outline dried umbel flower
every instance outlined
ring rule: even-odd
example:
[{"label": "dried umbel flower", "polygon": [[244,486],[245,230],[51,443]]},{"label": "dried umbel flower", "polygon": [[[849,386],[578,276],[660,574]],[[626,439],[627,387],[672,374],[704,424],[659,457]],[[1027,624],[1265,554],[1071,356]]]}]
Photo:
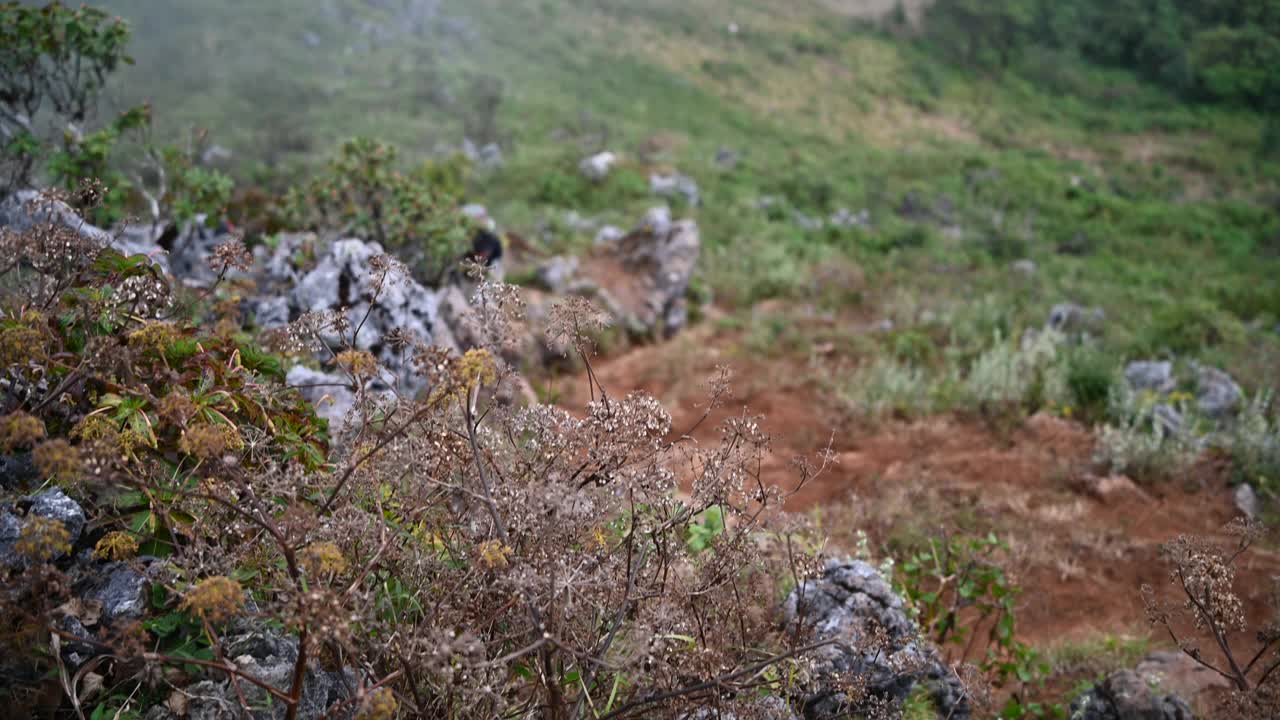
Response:
[{"label": "dried umbel flower", "polygon": [[244,593],[239,583],[225,576],[217,576],[204,579],[187,592],[181,606],[184,610],[192,612],[203,618],[216,623],[220,623],[230,619],[240,610],[244,603]]},{"label": "dried umbel flower", "polygon": [[179,448],[182,452],[200,459],[205,460],[220,455],[226,451],[243,447],[243,441],[234,427],[222,423],[214,424],[207,423],[188,428],[182,435],[179,442]]},{"label": "dried umbel flower", "polygon": [[366,379],[376,376],[378,372],[378,363],[375,357],[367,351],[355,350],[345,350],[337,355],[336,362],[357,378]]},{"label": "dried umbel flower", "polygon": [[357,720],[391,720],[395,717],[399,707],[392,691],[387,688],[378,688],[365,697],[356,716]]},{"label": "dried umbel flower", "polygon": [[121,531],[113,531],[105,535],[96,543],[94,551],[95,556],[103,560],[119,561],[129,559],[137,554],[139,547],[138,541],[132,534]]},{"label": "dried umbel flower", "polygon": [[0,367],[17,365],[31,361],[42,361],[46,358],[45,335],[35,328],[24,325],[17,325],[0,331]]},{"label": "dried umbel flower", "polygon": [[14,549],[21,556],[33,562],[45,562],[70,551],[70,533],[60,521],[39,516],[33,516],[28,518],[22,529]]},{"label": "dried umbel flower", "polygon": [[1212,624],[1232,630],[1244,630],[1246,622],[1242,600],[1233,592],[1234,568],[1220,550],[1199,539],[1181,536],[1162,547],[1162,552],[1170,566],[1170,579],[1174,585],[1184,588],[1188,597],[1184,609],[1194,618],[1197,629],[1205,629]]},{"label": "dried umbel flower", "polygon": [[479,554],[481,562],[487,567],[491,569],[506,567],[513,551],[510,547],[496,540],[491,540],[480,543],[479,547]]},{"label": "dried umbel flower", "polygon": [[157,409],[160,417],[177,426],[184,426],[191,417],[195,415],[196,409],[195,404],[187,394],[180,390],[174,390],[160,399],[157,404]]},{"label": "dried umbel flower", "polygon": [[158,320],[149,320],[128,335],[128,341],[131,346],[141,350],[151,351],[157,354],[163,354],[174,342],[178,337],[178,330],[172,323]]},{"label": "dried umbel flower", "polygon": [[320,542],[308,546],[299,553],[299,564],[312,576],[331,574],[339,574],[347,570],[347,562],[340,549],[333,542]]},{"label": "dried umbel flower", "polygon": [[232,269],[246,271],[252,267],[253,261],[252,254],[239,239],[232,239],[215,246],[209,262],[215,273],[222,274]]},{"label": "dried umbel flower", "polygon": [[0,417],[0,450],[10,452],[16,449],[30,447],[45,437],[45,426],[41,420],[24,412],[19,411]]},{"label": "dried umbel flower", "polygon": [[82,467],[82,463],[79,451],[66,440],[60,438],[42,443],[33,450],[32,458],[37,468],[44,477],[65,483],[72,482],[79,478]]}]

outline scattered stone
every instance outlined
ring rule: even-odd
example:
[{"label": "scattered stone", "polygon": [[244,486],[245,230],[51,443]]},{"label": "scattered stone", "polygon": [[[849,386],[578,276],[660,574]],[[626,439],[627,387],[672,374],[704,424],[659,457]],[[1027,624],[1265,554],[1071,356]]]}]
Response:
[{"label": "scattered stone", "polygon": [[650,191],[656,195],[670,198],[683,197],[688,204],[693,207],[700,205],[700,190],[695,180],[680,173],[664,174],[655,173],[650,176]]},{"label": "scattered stone", "polygon": [[640,222],[638,229],[659,236],[668,235],[671,231],[673,219],[670,208],[666,206],[657,206],[647,211]]},{"label": "scattered stone", "polygon": [[1139,392],[1148,391],[1164,394],[1171,392],[1176,388],[1177,382],[1173,372],[1173,363],[1166,361],[1140,361],[1129,363],[1126,367],[1124,373],[1126,380],[1132,389]]},{"label": "scattered stone", "polygon": [[[219,720],[246,717],[256,720],[283,720],[288,710],[285,704],[275,700],[264,690],[253,683],[241,682],[239,688],[252,710],[247,716],[242,714],[236,688],[222,674],[215,674],[215,679],[198,682],[184,689],[185,701],[178,714],[170,704],[155,705],[145,716],[146,720]],[[286,692],[290,689],[297,655],[297,639],[281,637],[270,632],[253,632],[224,639],[226,654],[242,671],[271,686]],[[349,668],[329,672],[309,663],[304,680],[302,693],[296,717],[311,720],[333,716],[327,714],[334,705],[349,698],[352,689],[358,685],[355,673]],[[352,713],[348,712],[335,717],[349,717]]]},{"label": "scattered stone", "polygon": [[668,223],[667,232],[662,233],[651,231],[645,227],[662,227],[663,221],[650,224],[647,216],[641,228],[625,236],[603,257],[603,263],[590,263],[596,274],[586,272],[582,273],[598,290],[598,298],[619,323],[633,333],[648,336],[658,333],[667,338],[680,331],[690,321],[685,296],[701,251],[701,237],[694,219]]},{"label": "scattered stone", "polygon": [[1169,435],[1181,435],[1185,426],[1185,419],[1182,413],[1169,404],[1162,403],[1154,406],[1152,418],[1154,423]]},{"label": "scattered stone", "polygon": [[561,294],[567,291],[577,272],[580,263],[576,256],[555,256],[542,263],[537,270],[537,277],[540,284],[553,293]]},{"label": "scattered stone", "polygon": [[302,41],[305,46],[311,49],[318,49],[322,44],[322,40],[318,34],[310,31],[306,31],[302,33]]},{"label": "scattered stone", "polygon": [[1089,476],[1085,478],[1085,485],[1089,493],[1097,499],[1106,502],[1126,495],[1146,501],[1151,500],[1150,496],[1139,487],[1128,477],[1121,475],[1112,475],[1104,477]]},{"label": "scattered stone", "polygon": [[1151,653],[1136,666],[1135,671],[1150,686],[1158,687],[1179,697],[1193,700],[1203,692],[1219,689],[1229,689],[1233,686],[1221,676],[1198,663],[1181,651],[1157,651]]},{"label": "scattered stone", "polygon": [[1185,701],[1175,695],[1158,696],[1139,674],[1131,670],[1125,670],[1113,674],[1074,701],[1071,706],[1070,717],[1074,720],[1194,720],[1194,715]]},{"label": "scattered stone", "polygon": [[475,142],[469,139],[464,139],[462,151],[465,156],[477,166],[483,169],[496,169],[505,165],[505,156],[499,144],[492,142],[478,147]]},{"label": "scattered stone", "polygon": [[[857,677],[866,690],[865,701],[900,705],[920,683],[931,693],[938,716],[959,719],[970,717],[970,709],[963,687],[933,650],[918,640],[918,629],[907,613],[904,602],[874,567],[862,561],[831,561],[820,579],[804,581],[787,599],[783,609],[788,623],[802,622],[815,630],[818,637],[836,639],[835,643],[816,651],[813,657],[819,687],[824,688],[805,700],[805,717],[810,720],[845,717],[862,709],[843,692],[841,678]],[[869,643],[870,636],[878,631],[884,634],[885,643]]]},{"label": "scattered stone", "polygon": [[1251,520],[1255,520],[1261,517],[1262,511],[1262,503],[1251,484],[1245,483],[1238,486],[1233,493],[1233,501],[1235,508]]},{"label": "scattered stone", "polygon": [[732,171],[736,169],[740,163],[741,157],[739,153],[729,148],[722,147],[718,149],[715,158],[715,162],[717,166],[726,171]]},{"label": "scattered stone", "polygon": [[77,590],[83,600],[101,603],[100,621],[109,626],[119,620],[129,621],[142,619],[147,609],[147,578],[125,563],[117,562],[96,570]]},{"label": "scattered stone", "polygon": [[594,246],[598,247],[611,246],[615,244],[622,239],[626,235],[625,231],[616,226],[610,225],[604,225],[596,234],[593,241]]},{"label": "scattered stone", "polygon": [[808,231],[817,231],[822,230],[825,226],[825,222],[820,218],[810,216],[796,209],[792,214],[794,223],[803,230]]},{"label": "scattered stone", "polygon": [[1034,277],[1037,273],[1038,268],[1035,262],[1029,259],[1024,259],[1013,262],[1012,267],[1013,271],[1025,277],[1029,278]]},{"label": "scattered stone", "polygon": [[[69,545],[74,546],[79,540],[86,523],[86,516],[83,509],[60,489],[54,488],[40,493],[26,500],[29,505],[25,518],[40,517],[55,520],[61,523],[69,534]],[[26,560],[18,555],[15,547],[23,529],[28,521],[7,509],[0,509],[0,565],[16,568],[25,567]],[[53,559],[65,557],[66,553],[58,553]]]},{"label": "scattered stone", "polygon": [[8,490],[20,490],[39,478],[39,473],[34,464],[30,453],[17,453],[9,455],[0,455],[0,488]]},{"label": "scattered stone", "polygon": [[1198,371],[1196,404],[1200,412],[1212,419],[1221,419],[1235,412],[1244,399],[1243,391],[1230,375],[1218,369],[1209,367],[1199,367]]},{"label": "scattered stone", "polygon": [[839,208],[829,217],[828,222],[831,226],[839,228],[864,227],[869,227],[871,223],[869,210],[864,209],[856,213],[844,208]]},{"label": "scattered stone", "polygon": [[55,520],[61,523],[67,530],[70,535],[70,542],[73,546],[78,542],[86,523],[86,514],[79,504],[73,500],[57,487],[41,492],[31,498],[31,506],[27,514]]},{"label": "scattered stone", "polygon": [[1105,320],[1105,312],[1100,308],[1087,309],[1081,306],[1071,303],[1063,303],[1053,306],[1044,327],[1066,334],[1083,332],[1097,329]]},{"label": "scattered stone", "polygon": [[579,164],[579,172],[591,182],[602,182],[607,178],[612,168],[618,159],[615,153],[608,151],[604,151],[583,159]]},{"label": "scattered stone", "polygon": [[219,144],[213,144],[206,148],[201,155],[201,163],[205,165],[213,165],[224,162],[230,161],[234,156],[233,151]]},{"label": "scattered stone", "polygon": [[465,205],[460,208],[461,213],[483,227],[491,231],[496,230],[496,223],[490,216],[485,206],[473,203]]}]

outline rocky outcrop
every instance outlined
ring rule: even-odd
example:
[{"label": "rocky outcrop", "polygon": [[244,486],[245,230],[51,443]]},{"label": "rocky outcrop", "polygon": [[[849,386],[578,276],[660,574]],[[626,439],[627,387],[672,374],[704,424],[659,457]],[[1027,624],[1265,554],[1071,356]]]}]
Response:
[{"label": "rocky outcrop", "polygon": [[1194,720],[1194,715],[1186,702],[1174,695],[1160,695],[1136,671],[1124,670],[1111,675],[1072,703],[1070,717],[1074,720]]},{"label": "rocky outcrop", "polygon": [[[301,277],[289,295],[290,313],[338,313],[348,322],[347,340],[354,333],[356,348],[370,352],[393,374],[401,389],[410,393],[421,389],[423,382],[413,370],[410,360],[413,355],[391,340],[393,335],[408,339],[412,345],[425,344],[457,349],[448,327],[440,320],[439,293],[423,286],[402,271],[381,269],[390,261],[378,244],[347,238],[334,243],[309,272]],[[338,333],[332,331],[323,338],[336,348],[342,344]]]},{"label": "rocky outcrop", "polygon": [[[198,682],[184,688],[180,702],[154,706],[145,716],[146,720],[240,720],[246,717],[256,720],[283,720],[288,708],[257,685],[241,681],[238,689],[221,673],[215,673],[216,677]],[[224,638],[224,652],[239,670],[283,692],[289,692],[298,652],[297,639],[283,637],[270,630],[253,630]],[[296,717],[306,720],[316,720],[323,717],[350,718],[355,714],[355,706],[335,707],[352,696],[353,690],[357,685],[355,674],[349,669],[331,672],[309,664]],[[252,712],[244,715],[237,691],[242,693]]]},{"label": "rocky outcrop", "polygon": [[63,201],[53,199],[33,190],[22,190],[14,193],[0,203],[0,227],[16,232],[22,232],[33,227],[51,224],[67,227],[98,247],[113,247],[126,255],[146,255],[165,270],[169,269],[167,255],[148,233],[123,231],[117,234],[112,234],[87,222]]},{"label": "rocky outcrop", "polygon": [[[798,623],[814,629],[815,637],[835,640],[813,655],[819,689],[804,701],[805,720],[820,720],[841,717],[884,703],[899,707],[920,683],[930,690],[938,716],[959,720],[970,716],[969,702],[961,684],[927,643],[920,639],[917,626],[907,614],[904,603],[875,567],[861,561],[830,562],[821,578],[805,581],[788,597],[784,609],[789,626]],[[863,697],[849,697],[839,679],[854,676],[865,689]]]}]

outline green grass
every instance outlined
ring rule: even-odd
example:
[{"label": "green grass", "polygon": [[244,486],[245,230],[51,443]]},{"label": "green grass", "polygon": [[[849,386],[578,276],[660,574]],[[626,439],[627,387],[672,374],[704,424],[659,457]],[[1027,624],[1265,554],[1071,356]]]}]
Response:
[{"label": "green grass", "polygon": [[[1263,118],[1244,112],[1191,107],[1121,71],[1096,69],[1046,52],[1031,52],[1002,77],[973,74],[941,61],[924,47],[874,31],[811,1],[781,5],[763,0],[630,1],[618,0],[445,0],[442,10],[456,25],[370,49],[349,24],[307,0],[235,2],[107,0],[107,6],[135,20],[137,65],[115,87],[117,103],[154,100],[162,134],[199,124],[235,151],[240,176],[294,180],[350,134],[374,135],[401,145],[410,159],[427,153],[438,143],[460,144],[469,85],[477,77],[501,77],[506,93],[496,121],[509,158],[502,171],[479,176],[470,192],[508,225],[531,231],[569,208],[624,225],[656,201],[645,191],[648,170],[675,167],[699,180],[705,200],[694,210],[707,242],[701,278],[721,305],[743,308],[771,296],[811,301],[815,269],[839,258],[866,270],[870,298],[906,293],[937,317],[981,297],[994,297],[1007,338],[1042,323],[1051,305],[1065,300],[1106,308],[1108,319],[1102,350],[1115,360],[1168,353],[1196,356],[1222,365],[1252,386],[1262,385],[1280,357],[1279,229],[1271,202],[1280,168],[1254,158]],[[805,231],[792,220],[793,211],[820,218],[839,208],[871,211],[873,229]],[[577,160],[602,145],[625,154],[623,168],[601,186],[577,177]],[[926,220],[898,215],[909,192],[950,209]],[[713,162],[721,146],[742,152],[742,164],[730,173]],[[337,0],[356,19],[380,17],[361,0]],[[1037,263],[1036,276],[1020,281],[1008,266],[1024,257]],[[961,331],[934,343],[972,356]],[[935,337],[939,330],[918,318],[899,331]],[[666,150],[655,158],[642,151],[657,136]],[[770,210],[756,207],[764,194],[780,199]],[[304,31],[321,39],[317,50],[303,42]],[[580,248],[583,237],[561,241]]]}]

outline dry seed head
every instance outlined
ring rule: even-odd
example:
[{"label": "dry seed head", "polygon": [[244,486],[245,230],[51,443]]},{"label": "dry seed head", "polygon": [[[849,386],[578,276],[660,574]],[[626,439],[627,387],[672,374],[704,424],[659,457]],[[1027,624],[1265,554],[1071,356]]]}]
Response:
[{"label": "dry seed head", "polygon": [[315,576],[326,574],[340,574],[347,569],[347,562],[340,549],[333,542],[319,542],[308,546],[299,553],[299,562],[310,575]]},{"label": "dry seed head", "polygon": [[107,534],[96,543],[94,553],[99,559],[117,561],[125,560],[135,556],[139,548],[139,544],[137,540],[132,534],[121,531],[114,531]]},{"label": "dry seed head", "polygon": [[0,448],[5,452],[10,452],[16,449],[29,447],[45,437],[45,426],[39,419],[24,412],[19,411],[0,418]]},{"label": "dry seed head", "polygon": [[399,707],[393,693],[387,688],[378,688],[365,697],[356,716],[357,720],[391,720],[395,717]]},{"label": "dry seed head", "polygon": [[28,518],[21,531],[20,536],[15,546],[15,551],[21,556],[33,562],[45,562],[70,551],[70,533],[60,521],[39,516],[33,516]]},{"label": "dry seed head", "polygon": [[228,620],[238,612],[244,603],[243,590],[239,583],[225,576],[217,576],[204,579],[188,591],[181,605],[182,609],[193,612],[199,616],[212,622],[219,623]]},{"label": "dry seed head", "polygon": [[33,450],[32,457],[33,461],[40,472],[45,478],[51,478],[63,483],[74,482],[80,475],[82,467],[82,461],[78,450],[69,444],[67,440],[59,438],[42,443]]}]

